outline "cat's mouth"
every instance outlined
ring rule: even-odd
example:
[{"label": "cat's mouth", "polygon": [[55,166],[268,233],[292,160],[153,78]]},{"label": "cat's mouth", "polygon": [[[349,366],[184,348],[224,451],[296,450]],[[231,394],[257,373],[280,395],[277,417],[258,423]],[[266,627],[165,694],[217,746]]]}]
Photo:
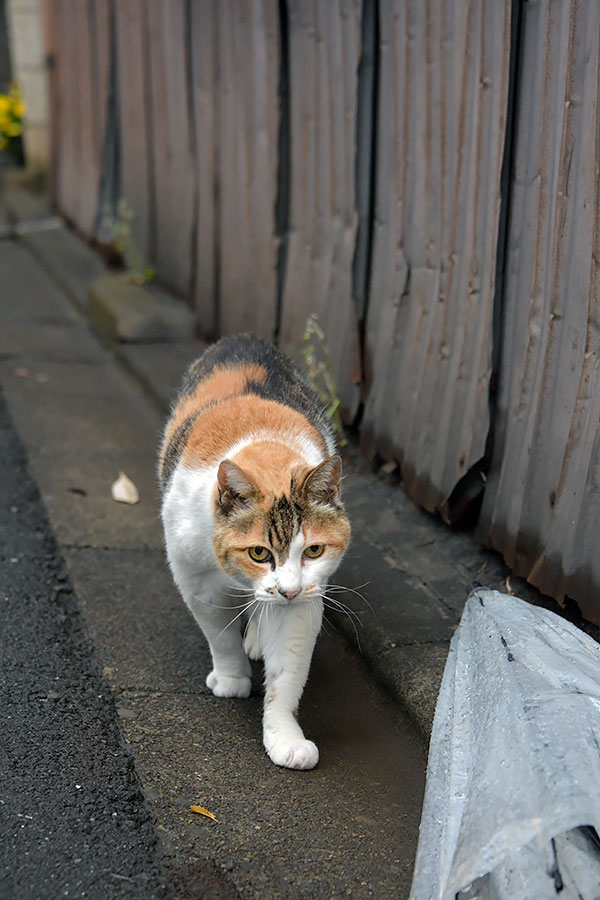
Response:
[{"label": "cat's mouth", "polygon": [[321,594],[321,589],[318,585],[314,584],[301,589],[297,592],[281,592],[275,588],[268,588],[266,590],[257,591],[255,595],[256,600],[276,606],[289,606],[311,602],[320,598]]}]

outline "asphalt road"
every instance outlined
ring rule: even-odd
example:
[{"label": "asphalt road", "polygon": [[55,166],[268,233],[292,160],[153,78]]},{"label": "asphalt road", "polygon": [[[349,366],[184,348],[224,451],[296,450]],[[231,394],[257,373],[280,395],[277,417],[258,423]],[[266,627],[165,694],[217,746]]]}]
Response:
[{"label": "asphalt road", "polygon": [[163,898],[175,896],[172,883],[157,851],[155,831],[132,762],[116,726],[113,700],[97,668],[94,652],[85,634],[66,570],[59,556],[39,494],[27,466],[22,447],[0,394],[0,600],[1,604],[0,655],[0,897],[15,900],[61,897],[117,898]]}]

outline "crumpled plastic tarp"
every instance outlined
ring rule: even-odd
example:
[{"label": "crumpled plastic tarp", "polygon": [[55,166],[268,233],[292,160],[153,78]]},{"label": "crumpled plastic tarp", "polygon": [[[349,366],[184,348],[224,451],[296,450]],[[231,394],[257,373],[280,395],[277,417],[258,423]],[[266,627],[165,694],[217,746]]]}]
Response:
[{"label": "crumpled plastic tarp", "polygon": [[460,623],[452,641],[437,704],[430,746],[426,790],[410,900],[462,900],[466,898],[525,900],[572,900],[598,900],[600,893],[600,646],[583,632],[555,614],[500,592],[479,588],[470,594]]}]

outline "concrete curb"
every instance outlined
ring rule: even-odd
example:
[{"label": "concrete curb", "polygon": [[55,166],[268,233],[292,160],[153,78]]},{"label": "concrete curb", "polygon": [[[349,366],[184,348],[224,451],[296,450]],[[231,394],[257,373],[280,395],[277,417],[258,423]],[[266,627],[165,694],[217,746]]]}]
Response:
[{"label": "concrete curb", "polygon": [[191,311],[181,303],[171,298],[161,291],[149,289],[137,284],[128,282],[124,276],[108,274],[95,279],[90,286],[89,316],[93,326],[101,335],[113,341],[146,343],[190,340],[194,336],[195,324]]}]

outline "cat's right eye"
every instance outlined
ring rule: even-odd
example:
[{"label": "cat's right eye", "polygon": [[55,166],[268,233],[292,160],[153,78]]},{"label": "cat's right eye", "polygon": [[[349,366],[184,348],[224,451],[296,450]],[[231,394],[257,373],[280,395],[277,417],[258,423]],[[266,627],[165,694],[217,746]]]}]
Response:
[{"label": "cat's right eye", "polygon": [[248,552],[252,560],[262,563],[271,561],[272,555],[270,551],[266,547],[260,546],[256,546],[248,548]]}]

